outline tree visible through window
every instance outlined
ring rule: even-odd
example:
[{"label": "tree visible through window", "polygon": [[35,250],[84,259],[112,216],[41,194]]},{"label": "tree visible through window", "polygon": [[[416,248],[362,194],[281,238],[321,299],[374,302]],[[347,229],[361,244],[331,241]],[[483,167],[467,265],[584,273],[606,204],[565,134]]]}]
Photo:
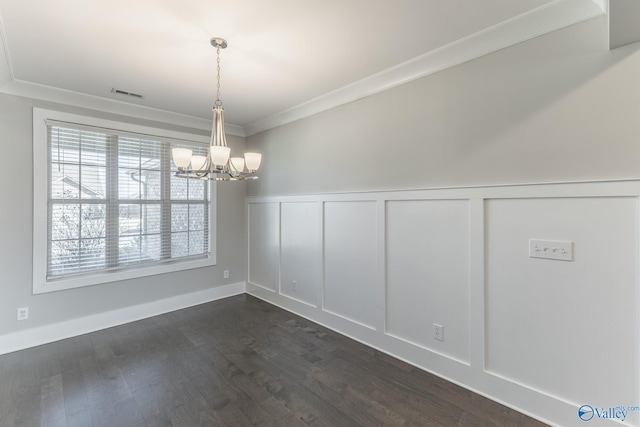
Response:
[{"label": "tree visible through window", "polygon": [[128,266],[155,263],[184,258],[206,256],[209,252],[209,181],[191,180],[172,176],[175,168],[170,159],[170,149],[176,146],[187,146],[197,153],[206,154],[206,149],[196,144],[178,143],[148,137],[89,128],[82,126],[65,126],[48,123],[47,128],[48,164],[48,225],[47,278],[51,279],[77,273],[124,268]]}]

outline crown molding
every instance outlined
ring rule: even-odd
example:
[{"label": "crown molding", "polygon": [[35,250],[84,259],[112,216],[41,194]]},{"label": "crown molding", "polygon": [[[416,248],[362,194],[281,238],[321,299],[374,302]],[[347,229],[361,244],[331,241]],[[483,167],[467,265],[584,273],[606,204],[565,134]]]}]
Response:
[{"label": "crown molding", "polygon": [[398,65],[288,109],[245,126],[245,134],[249,136],[358,100],[480,57],[550,32],[606,13],[608,0],[556,0],[552,2],[429,52]]},{"label": "crown molding", "polygon": [[[226,134],[243,137],[250,136],[375,94],[480,57],[507,47],[573,24],[607,13],[609,0],[557,0],[417,57],[391,68],[245,126],[225,124]],[[65,104],[117,114],[125,114],[135,117],[203,130],[211,130],[211,122],[205,119],[125,102],[66,90],[14,79],[1,21],[0,23],[0,93]]]},{"label": "crown molding", "polygon": [[[211,131],[212,121],[201,118],[116,100],[62,89],[14,79],[0,87],[0,93],[73,106],[101,111],[109,113],[127,116],[201,130]],[[245,137],[245,133],[242,127],[226,123],[225,130],[228,135]]]}]

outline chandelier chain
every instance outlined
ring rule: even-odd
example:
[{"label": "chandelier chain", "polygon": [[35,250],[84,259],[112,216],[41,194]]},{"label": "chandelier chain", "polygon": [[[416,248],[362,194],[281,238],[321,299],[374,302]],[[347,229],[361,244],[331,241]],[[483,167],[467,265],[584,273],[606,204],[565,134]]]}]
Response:
[{"label": "chandelier chain", "polygon": [[216,49],[217,51],[217,94],[215,104],[216,106],[220,106],[223,104],[222,103],[220,99],[220,45],[218,45]]}]

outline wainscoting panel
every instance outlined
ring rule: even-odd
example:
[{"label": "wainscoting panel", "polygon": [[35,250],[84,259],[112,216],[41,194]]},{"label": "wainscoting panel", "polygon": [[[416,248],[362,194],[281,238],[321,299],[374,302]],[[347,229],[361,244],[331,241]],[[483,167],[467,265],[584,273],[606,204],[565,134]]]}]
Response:
[{"label": "wainscoting panel", "polygon": [[281,293],[287,296],[317,307],[321,304],[322,288],[322,204],[315,202],[294,202],[281,204]]},{"label": "wainscoting panel", "polygon": [[257,203],[249,205],[247,210],[248,220],[248,257],[249,261],[248,274],[249,282],[276,292],[279,282],[280,238],[280,205],[276,203]]},{"label": "wainscoting panel", "polygon": [[[386,263],[387,267],[386,312],[386,330],[388,334],[427,348],[465,363],[469,362],[469,202],[465,200],[412,200],[387,202]],[[443,340],[434,339],[433,332],[434,324],[442,326]]]},{"label": "wainscoting panel", "polygon": [[376,302],[376,266],[378,262],[377,255],[377,214],[375,202],[368,201],[340,202],[326,202],[324,208],[324,243],[325,277],[323,306],[325,310],[355,321],[370,328],[375,328]]},{"label": "wainscoting panel", "polygon": [[[622,406],[640,409],[640,179],[623,181],[496,186],[248,198],[249,279],[247,292],[552,425],[583,426],[578,410],[584,404],[602,411]],[[530,257],[530,239],[571,242],[574,259],[567,261]],[[640,410],[626,411],[623,425],[640,427]],[[603,418],[594,411],[594,426],[620,426],[622,421]],[[444,327],[443,341],[434,338],[434,323]]]},{"label": "wainscoting panel", "polygon": [[[577,404],[594,403],[638,401],[638,256],[638,199],[634,197],[595,197],[591,198],[558,198],[486,200],[487,235],[486,330],[486,370],[492,373]],[[531,238],[573,242],[573,261],[561,261],[529,257],[529,242]]]}]

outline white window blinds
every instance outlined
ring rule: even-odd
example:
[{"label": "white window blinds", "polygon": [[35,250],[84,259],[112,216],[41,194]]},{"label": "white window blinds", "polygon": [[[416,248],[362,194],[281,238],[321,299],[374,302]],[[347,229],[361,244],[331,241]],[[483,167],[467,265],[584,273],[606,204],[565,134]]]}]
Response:
[{"label": "white window blinds", "polygon": [[170,159],[171,147],[189,147],[196,153],[206,155],[206,147],[198,144],[124,132],[58,122],[48,120],[46,124],[48,165],[47,262],[46,274],[49,281],[74,275],[107,271],[207,257],[210,251],[210,195],[209,182],[174,177],[175,167]]}]

